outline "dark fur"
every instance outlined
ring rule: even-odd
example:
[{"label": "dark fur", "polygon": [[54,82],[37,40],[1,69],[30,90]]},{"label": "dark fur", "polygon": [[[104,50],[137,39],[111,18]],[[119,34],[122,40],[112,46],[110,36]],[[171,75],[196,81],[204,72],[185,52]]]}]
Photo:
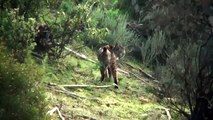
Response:
[{"label": "dark fur", "polygon": [[36,52],[48,52],[51,48],[51,44],[53,40],[53,35],[49,26],[45,24],[41,25],[40,26],[39,24],[38,29],[35,39],[36,44],[35,49]]},{"label": "dark fur", "polygon": [[125,54],[125,50],[122,46],[118,46],[117,43],[115,46],[111,45],[106,45],[100,48],[98,52],[98,59],[101,64],[100,70],[101,74],[101,80],[102,82],[105,78],[113,76],[114,80],[114,82],[117,86],[115,87],[118,88],[117,71],[117,67],[116,63],[117,59],[118,59],[122,58]]}]

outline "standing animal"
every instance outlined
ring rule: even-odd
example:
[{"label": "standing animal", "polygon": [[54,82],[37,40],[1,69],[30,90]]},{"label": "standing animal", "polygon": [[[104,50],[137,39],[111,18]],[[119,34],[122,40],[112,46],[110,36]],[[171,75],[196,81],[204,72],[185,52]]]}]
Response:
[{"label": "standing animal", "polygon": [[121,58],[124,57],[125,53],[125,48],[117,44],[115,46],[113,45],[106,45],[99,48],[97,56],[99,61],[101,64],[100,68],[101,76],[101,81],[102,81],[108,77],[112,78],[111,77],[112,74],[113,77],[115,85],[116,84],[115,88],[118,88],[117,71],[117,66],[116,61]]},{"label": "standing animal", "polygon": [[35,39],[34,41],[36,42],[35,51],[39,53],[41,52],[48,53],[53,45],[53,35],[51,31],[51,29],[48,25],[44,24],[42,24],[38,26],[37,35],[36,33]]}]

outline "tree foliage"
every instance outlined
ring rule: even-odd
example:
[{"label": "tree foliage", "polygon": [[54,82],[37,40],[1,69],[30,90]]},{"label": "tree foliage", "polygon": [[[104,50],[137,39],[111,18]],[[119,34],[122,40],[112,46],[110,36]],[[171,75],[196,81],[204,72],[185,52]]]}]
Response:
[{"label": "tree foliage", "polygon": [[34,31],[35,25],[35,19],[31,18],[26,19],[24,16],[19,16],[18,13],[19,10],[5,10],[7,11],[2,11],[2,14],[0,14],[1,18],[4,18],[0,20],[1,29],[0,27],[0,35],[2,39],[5,43],[9,50],[13,52],[16,58],[22,62],[23,62],[24,59],[27,53],[28,48],[29,50],[33,48],[33,44],[32,43],[34,40],[33,36],[35,36],[35,29]]}]

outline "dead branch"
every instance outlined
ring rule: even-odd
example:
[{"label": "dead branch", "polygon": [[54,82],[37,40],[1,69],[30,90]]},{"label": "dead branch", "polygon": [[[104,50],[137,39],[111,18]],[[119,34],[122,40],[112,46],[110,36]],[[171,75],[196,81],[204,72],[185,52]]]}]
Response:
[{"label": "dead branch", "polygon": [[114,85],[105,85],[101,86],[89,85],[61,85],[59,86],[70,88],[77,88],[75,87],[80,88],[78,87],[83,88],[88,88],[86,87],[91,88],[107,88],[116,86]]},{"label": "dead branch", "polygon": [[153,85],[141,78],[135,74],[131,72],[130,73],[131,75],[142,81],[148,85],[154,87],[154,85]]},{"label": "dead branch", "polygon": [[62,115],[62,113],[61,113],[59,108],[57,106],[47,112],[46,114],[49,114],[51,117],[56,110],[61,120],[65,120],[65,119]]},{"label": "dead branch", "polygon": [[56,86],[57,86],[58,89],[51,87],[50,89],[56,92],[62,93],[67,95],[68,96],[69,96],[76,99],[80,98],[81,99],[86,99],[91,100],[102,101],[100,99],[92,97],[88,97],[90,98],[78,95],[77,94],[70,91],[66,90],[63,86],[55,84],[56,83],[50,83],[47,85]]},{"label": "dead branch", "polygon": [[100,99],[92,97],[87,97],[81,96],[67,90],[66,91],[54,89],[54,91],[61,93],[63,93],[67,95],[76,99],[80,98],[81,99],[93,100],[98,101],[102,101]]},{"label": "dead branch", "polygon": [[74,93],[67,90],[61,90],[53,88],[50,89],[56,92],[66,94],[66,95],[76,99],[80,98],[81,99],[85,99],[87,97],[80,96]]},{"label": "dead branch", "polygon": [[[168,119],[169,120],[173,119],[171,117],[171,113],[170,115],[169,109],[162,106],[161,106],[154,109],[164,112],[164,110],[166,115]],[[144,114],[141,115],[143,116],[152,116],[153,114],[154,113],[149,114],[151,113],[146,114],[148,113]],[[154,111],[154,110],[153,109],[153,111]],[[163,114],[164,114],[164,113],[163,112]]]},{"label": "dead branch", "polygon": [[89,58],[85,55],[77,52],[67,47],[65,47],[65,49],[77,56],[85,60],[89,61],[93,63],[97,63],[97,62]]},{"label": "dead branch", "polygon": [[[80,96],[74,93],[67,90],[63,87],[54,83],[48,83],[48,85],[49,89],[53,90],[53,91],[61,93],[66,94],[66,95],[76,99],[78,98],[82,98],[85,99],[85,97]],[[58,87],[56,88],[53,87]]]},{"label": "dead branch", "polygon": [[[132,72],[128,72],[123,70],[119,68],[118,67],[118,72],[121,72],[128,76],[132,75],[132,76],[145,83],[150,86],[154,87],[155,86],[149,83],[149,82],[144,79],[143,79],[134,73]],[[158,83],[160,83],[158,81],[154,80],[153,81],[153,82]]]},{"label": "dead branch", "polygon": [[146,77],[153,80],[156,80],[153,76],[146,72],[140,68],[139,67],[135,67],[128,63],[124,63],[127,65],[131,67],[132,68],[137,69]]},{"label": "dead branch", "polygon": [[143,70],[140,68],[138,68],[141,73],[148,78],[153,79],[151,80],[156,80],[153,76],[148,73],[147,73]]},{"label": "dead branch", "polygon": [[[63,87],[70,88],[107,88],[117,86],[115,84],[111,85],[95,86],[97,85],[88,85],[84,84],[80,85],[58,85],[54,83],[48,83],[48,85],[53,86],[57,86],[61,88],[64,90],[66,89]],[[65,89],[63,89],[63,88],[64,88]]]},{"label": "dead branch", "polygon": [[118,72],[122,73],[128,76],[130,75],[130,73],[119,68],[117,68]]},{"label": "dead branch", "polygon": [[168,118],[168,120],[171,120],[171,115],[168,108],[166,108],[162,107],[161,109],[165,110],[166,114]]}]

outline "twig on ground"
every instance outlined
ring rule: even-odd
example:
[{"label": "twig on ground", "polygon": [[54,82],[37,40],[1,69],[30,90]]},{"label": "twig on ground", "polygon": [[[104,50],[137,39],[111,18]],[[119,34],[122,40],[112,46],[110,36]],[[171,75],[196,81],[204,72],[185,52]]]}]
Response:
[{"label": "twig on ground", "polygon": [[77,94],[67,90],[63,87],[54,83],[50,83],[53,85],[51,86],[58,86],[56,87],[60,89],[58,89],[51,87],[50,89],[56,92],[62,93],[67,95],[68,96],[69,96],[76,99],[80,98],[81,99],[86,99],[91,100],[102,101],[100,99],[91,97],[90,99],[90,97],[86,97],[78,95]]},{"label": "twig on ground", "polygon": [[80,98],[81,99],[86,99],[86,97],[81,96],[74,93],[66,90],[67,91],[55,89],[51,89],[54,90],[56,92],[62,93],[67,95],[68,96],[69,96],[76,99]]},{"label": "twig on ground", "polygon": [[84,84],[80,85],[59,85],[55,83],[48,83],[49,86],[57,86],[63,89],[64,90],[66,89],[63,87],[70,88],[107,88],[117,86],[115,84],[111,85],[104,85],[100,86],[92,85],[88,85]]},{"label": "twig on ground", "polygon": [[171,120],[171,115],[168,108],[161,107],[161,109],[165,110],[166,114],[168,118],[168,120]]},{"label": "twig on ground", "polygon": [[61,113],[59,108],[57,106],[47,112],[46,114],[49,114],[51,117],[56,110],[61,120],[65,120],[65,119],[62,115],[62,113]]},{"label": "twig on ground", "polygon": [[113,87],[116,85],[105,85],[101,86],[91,85],[58,85],[60,86],[70,88],[88,88],[86,87],[91,88],[106,88]]},{"label": "twig on ground", "polygon": [[[168,119],[166,120],[171,120],[172,118],[168,108],[166,108],[162,106],[163,107],[157,107],[156,109],[164,112],[164,110]],[[153,114],[154,108],[151,112],[150,110],[150,113],[149,113],[144,112],[146,113],[141,115],[144,117],[152,116],[156,113],[154,112]],[[165,114],[161,112],[160,114]]]}]

